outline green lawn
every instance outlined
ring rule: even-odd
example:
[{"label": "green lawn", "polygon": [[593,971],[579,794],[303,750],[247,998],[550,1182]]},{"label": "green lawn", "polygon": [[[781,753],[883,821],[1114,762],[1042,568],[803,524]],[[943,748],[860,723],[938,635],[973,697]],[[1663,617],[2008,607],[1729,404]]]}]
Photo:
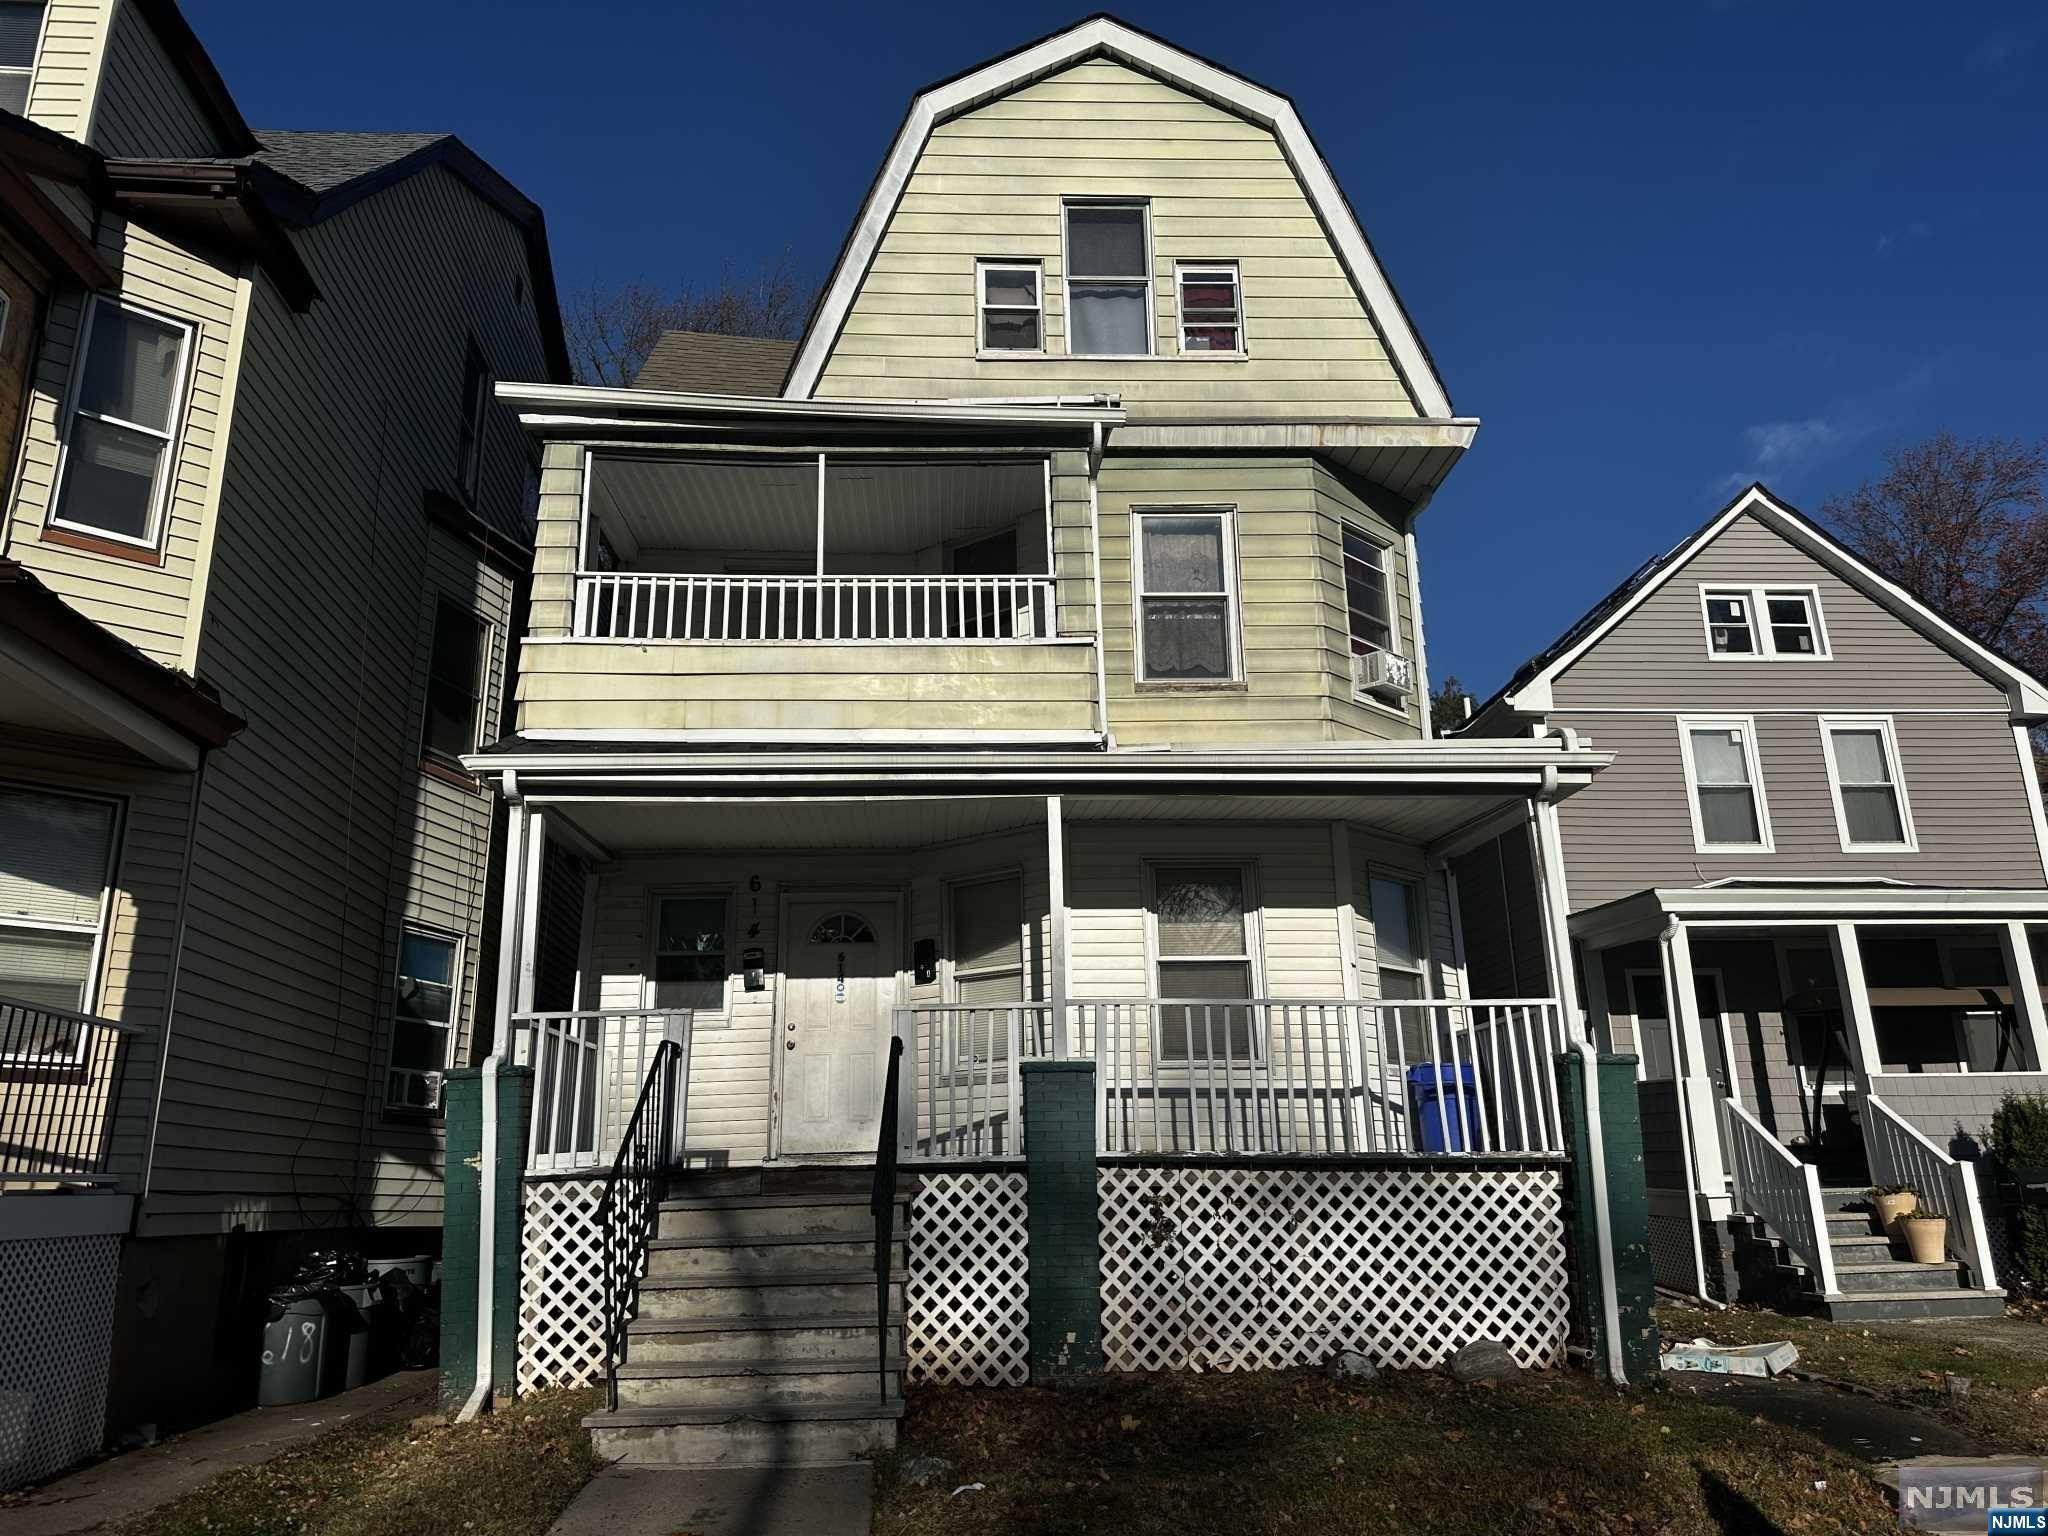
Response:
[{"label": "green lawn", "polygon": [[539,1536],[601,1466],[578,1420],[596,1405],[595,1391],[534,1393],[503,1411],[457,1426],[431,1417],[343,1426],[259,1466],[226,1472],[176,1502],[115,1528],[119,1536]]},{"label": "green lawn", "polygon": [[[876,1536],[974,1536],[978,1533],[1127,1533],[1131,1536],[1258,1533],[1499,1532],[1712,1533],[1777,1530],[1811,1535],[1897,1530],[1895,1514],[1863,1469],[1811,1439],[1674,1393],[1628,1398],[1580,1373],[1538,1375],[1506,1388],[1461,1387],[1441,1376],[1406,1372],[1365,1387],[1338,1386],[1308,1372],[1279,1374],[1120,1376],[1065,1389],[926,1389],[913,1395],[899,1454],[884,1463],[877,1496]],[[919,1489],[898,1478],[905,1458],[925,1452],[956,1463],[944,1480]],[[978,1482],[987,1488],[954,1496],[954,1487]]]},{"label": "green lawn", "polygon": [[[1711,1312],[1676,1305],[1658,1309],[1659,1327],[1667,1341],[1707,1337],[1730,1345],[1790,1339],[1800,1350],[1799,1370],[1869,1389],[1946,1421],[1997,1449],[2048,1456],[2048,1360],[2001,1347],[1987,1332],[1936,1331],[1907,1325],[1860,1326],[1745,1309]],[[1943,1385],[1944,1372],[1970,1378],[1968,1396],[1953,1399]]]}]

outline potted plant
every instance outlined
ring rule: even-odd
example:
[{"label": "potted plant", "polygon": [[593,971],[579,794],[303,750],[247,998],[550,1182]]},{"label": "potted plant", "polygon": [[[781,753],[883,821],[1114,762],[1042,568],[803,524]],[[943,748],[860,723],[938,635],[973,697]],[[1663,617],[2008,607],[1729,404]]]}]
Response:
[{"label": "potted plant", "polygon": [[1901,1233],[1904,1238],[1911,1261],[1924,1264],[1946,1262],[1946,1245],[1947,1217],[1931,1211],[1915,1209],[1902,1215],[1899,1219]]},{"label": "potted plant", "polygon": [[1895,1235],[1895,1226],[1899,1219],[1916,1208],[1918,1203],[1918,1194],[1911,1186],[1900,1184],[1877,1185],[1869,1192],[1876,1206],[1880,1230],[1887,1235]]}]

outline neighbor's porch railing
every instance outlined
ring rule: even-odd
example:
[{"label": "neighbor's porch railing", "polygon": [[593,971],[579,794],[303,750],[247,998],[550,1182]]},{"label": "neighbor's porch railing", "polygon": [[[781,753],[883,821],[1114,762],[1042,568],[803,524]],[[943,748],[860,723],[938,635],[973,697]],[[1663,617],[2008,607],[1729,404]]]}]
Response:
[{"label": "neighbor's porch railing", "polygon": [[1947,1217],[1946,1249],[1949,1255],[1968,1266],[1973,1288],[1995,1289],[1997,1281],[1973,1165],[1949,1155],[1873,1092],[1862,1095],[1862,1125],[1874,1183],[1909,1186],[1917,1194],[1919,1207]]},{"label": "neighbor's porch railing", "polygon": [[86,1014],[0,997],[0,1185],[114,1185],[123,1177],[117,1148],[123,1079],[134,1040],[153,1031]]},{"label": "neighbor's porch railing", "polygon": [[937,576],[856,575],[786,576],[605,572],[576,576],[575,635],[584,638],[734,642],[864,641],[874,643],[1015,642],[1051,639],[1055,632],[1055,585],[1052,577],[1035,575]]},{"label": "neighbor's porch railing", "polygon": [[1824,1296],[1839,1294],[1817,1168],[1800,1160],[1740,1104],[1731,1098],[1723,1101],[1735,1197],[1743,1209],[1763,1219],[1791,1254],[1812,1271]]},{"label": "neighbor's porch railing", "polygon": [[639,1094],[664,1042],[677,1046],[677,1068],[671,1079],[686,1093],[692,1041],[692,1017],[689,1010],[629,1009],[524,1014],[513,1016],[513,1062],[535,1070],[528,1167],[534,1173],[608,1167],[619,1145]]}]

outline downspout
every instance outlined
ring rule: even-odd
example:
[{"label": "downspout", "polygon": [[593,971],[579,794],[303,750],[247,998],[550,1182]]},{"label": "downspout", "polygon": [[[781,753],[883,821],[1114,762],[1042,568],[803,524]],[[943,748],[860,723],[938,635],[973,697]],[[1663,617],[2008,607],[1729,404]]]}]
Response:
[{"label": "downspout", "polygon": [[[1706,1281],[1703,1244],[1700,1235],[1697,1199],[1703,1194],[1690,1123],[1689,1100],[1682,1075],[1674,1082],[1683,1157],[1688,1176],[1686,1219],[1693,1256],[1697,1299],[1715,1310],[1725,1310],[1725,1304],[1714,1300],[1709,1293]],[[1665,976],[1671,978],[1670,945],[1679,928],[1679,919],[1674,915],[1669,920],[1659,939]],[[1673,1061],[1677,1063],[1681,1054],[1677,1031],[1677,998],[1667,997],[1668,1025],[1672,1031]]]},{"label": "downspout", "polygon": [[1088,452],[1089,527],[1091,544],[1095,666],[1098,692],[1097,699],[1098,725],[1105,748],[1114,746],[1108,717],[1106,671],[1106,639],[1104,625],[1103,585],[1099,507],[1099,474],[1104,455],[1105,437],[1103,423],[1092,422],[1092,442]]},{"label": "downspout", "polygon": [[1422,615],[1421,582],[1414,526],[1414,512],[1410,512],[1405,531],[1405,552],[1410,588],[1409,600],[1414,627],[1414,663],[1419,704],[1421,738],[1427,741],[1433,737],[1433,702],[1430,689]]},{"label": "downspout", "polygon": [[1587,1124],[1596,1239],[1603,1306],[1609,1374],[1617,1386],[1628,1386],[1622,1351],[1622,1332],[1619,1316],[1618,1291],[1605,1164],[1604,1132],[1599,1093],[1597,1050],[1583,1036],[1573,1043],[1580,1058],[1586,1089]]}]

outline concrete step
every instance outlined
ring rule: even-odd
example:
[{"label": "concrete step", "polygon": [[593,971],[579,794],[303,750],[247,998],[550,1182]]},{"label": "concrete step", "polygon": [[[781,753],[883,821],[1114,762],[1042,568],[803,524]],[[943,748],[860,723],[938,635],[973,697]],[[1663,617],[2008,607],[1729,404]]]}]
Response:
[{"label": "concrete step", "polygon": [[1953,1290],[1911,1290],[1847,1294],[1817,1302],[1817,1309],[1830,1320],[1842,1322],[1873,1321],[1898,1321],[1931,1318],[1994,1317],[2004,1315],[2003,1291]]},{"label": "concrete step", "polygon": [[[659,1238],[712,1237],[743,1238],[792,1235],[825,1236],[829,1235],[874,1236],[875,1222],[867,1199],[854,1196],[759,1195],[727,1197],[672,1199],[661,1202],[656,1233]],[[908,1229],[908,1205],[898,1205],[896,1227],[899,1232]]]},{"label": "concrete step", "polygon": [[[777,1317],[742,1320],[707,1318],[637,1318],[628,1324],[627,1359],[636,1364],[674,1363],[686,1364],[738,1359],[761,1361],[873,1363],[878,1352],[877,1322],[871,1292],[865,1316],[846,1314]],[[888,1346],[893,1355],[904,1348],[901,1313],[891,1315]]]},{"label": "concrete step", "polygon": [[755,1403],[694,1410],[669,1407],[639,1408],[594,1413],[583,1420],[599,1456],[632,1464],[693,1467],[838,1465],[893,1450],[902,1402],[886,1404],[864,1397],[795,1406]]},{"label": "concrete step", "polygon": [[1830,1234],[1830,1247],[1838,1262],[1871,1262],[1882,1258],[1897,1257],[1891,1239],[1873,1232],[1851,1236]]},{"label": "concrete step", "polygon": [[[855,1316],[876,1306],[876,1278],[872,1269],[809,1272],[793,1276],[770,1274],[755,1276],[651,1276],[640,1283],[640,1317],[645,1318],[718,1318],[744,1320],[829,1314]],[[903,1278],[900,1270],[892,1277],[892,1310],[901,1309]]]},{"label": "concrete step", "polygon": [[1874,1213],[1854,1212],[1850,1213],[1832,1212],[1826,1217],[1830,1235],[1854,1236],[1873,1235],[1877,1232]]},{"label": "concrete step", "polygon": [[1954,1263],[1918,1264],[1894,1258],[1879,1261],[1836,1265],[1836,1278],[1840,1289],[1847,1294],[1894,1293],[1953,1290],[1960,1288],[1958,1266]]},{"label": "concrete step", "polygon": [[1831,1213],[1849,1212],[1875,1214],[1875,1203],[1868,1186],[1823,1186],[1820,1191],[1823,1209]]},{"label": "concrete step", "polygon": [[[618,1368],[620,1407],[676,1406],[692,1409],[747,1405],[787,1407],[845,1401],[865,1393],[880,1406],[884,1369],[875,1351],[866,1360],[800,1361],[733,1359],[684,1363],[674,1362],[627,1361]],[[894,1356],[885,1370],[888,1400],[901,1398],[903,1361]]]},{"label": "concrete step", "polygon": [[[872,1272],[875,1250],[872,1233],[864,1236],[840,1235],[822,1237],[800,1234],[767,1235],[736,1242],[730,1239],[696,1237],[653,1240],[649,1245],[648,1272],[651,1277],[727,1276],[744,1279],[766,1276],[794,1276],[816,1273],[840,1273],[863,1269]],[[906,1261],[905,1245],[899,1241],[891,1245],[891,1270],[901,1273]]]}]

